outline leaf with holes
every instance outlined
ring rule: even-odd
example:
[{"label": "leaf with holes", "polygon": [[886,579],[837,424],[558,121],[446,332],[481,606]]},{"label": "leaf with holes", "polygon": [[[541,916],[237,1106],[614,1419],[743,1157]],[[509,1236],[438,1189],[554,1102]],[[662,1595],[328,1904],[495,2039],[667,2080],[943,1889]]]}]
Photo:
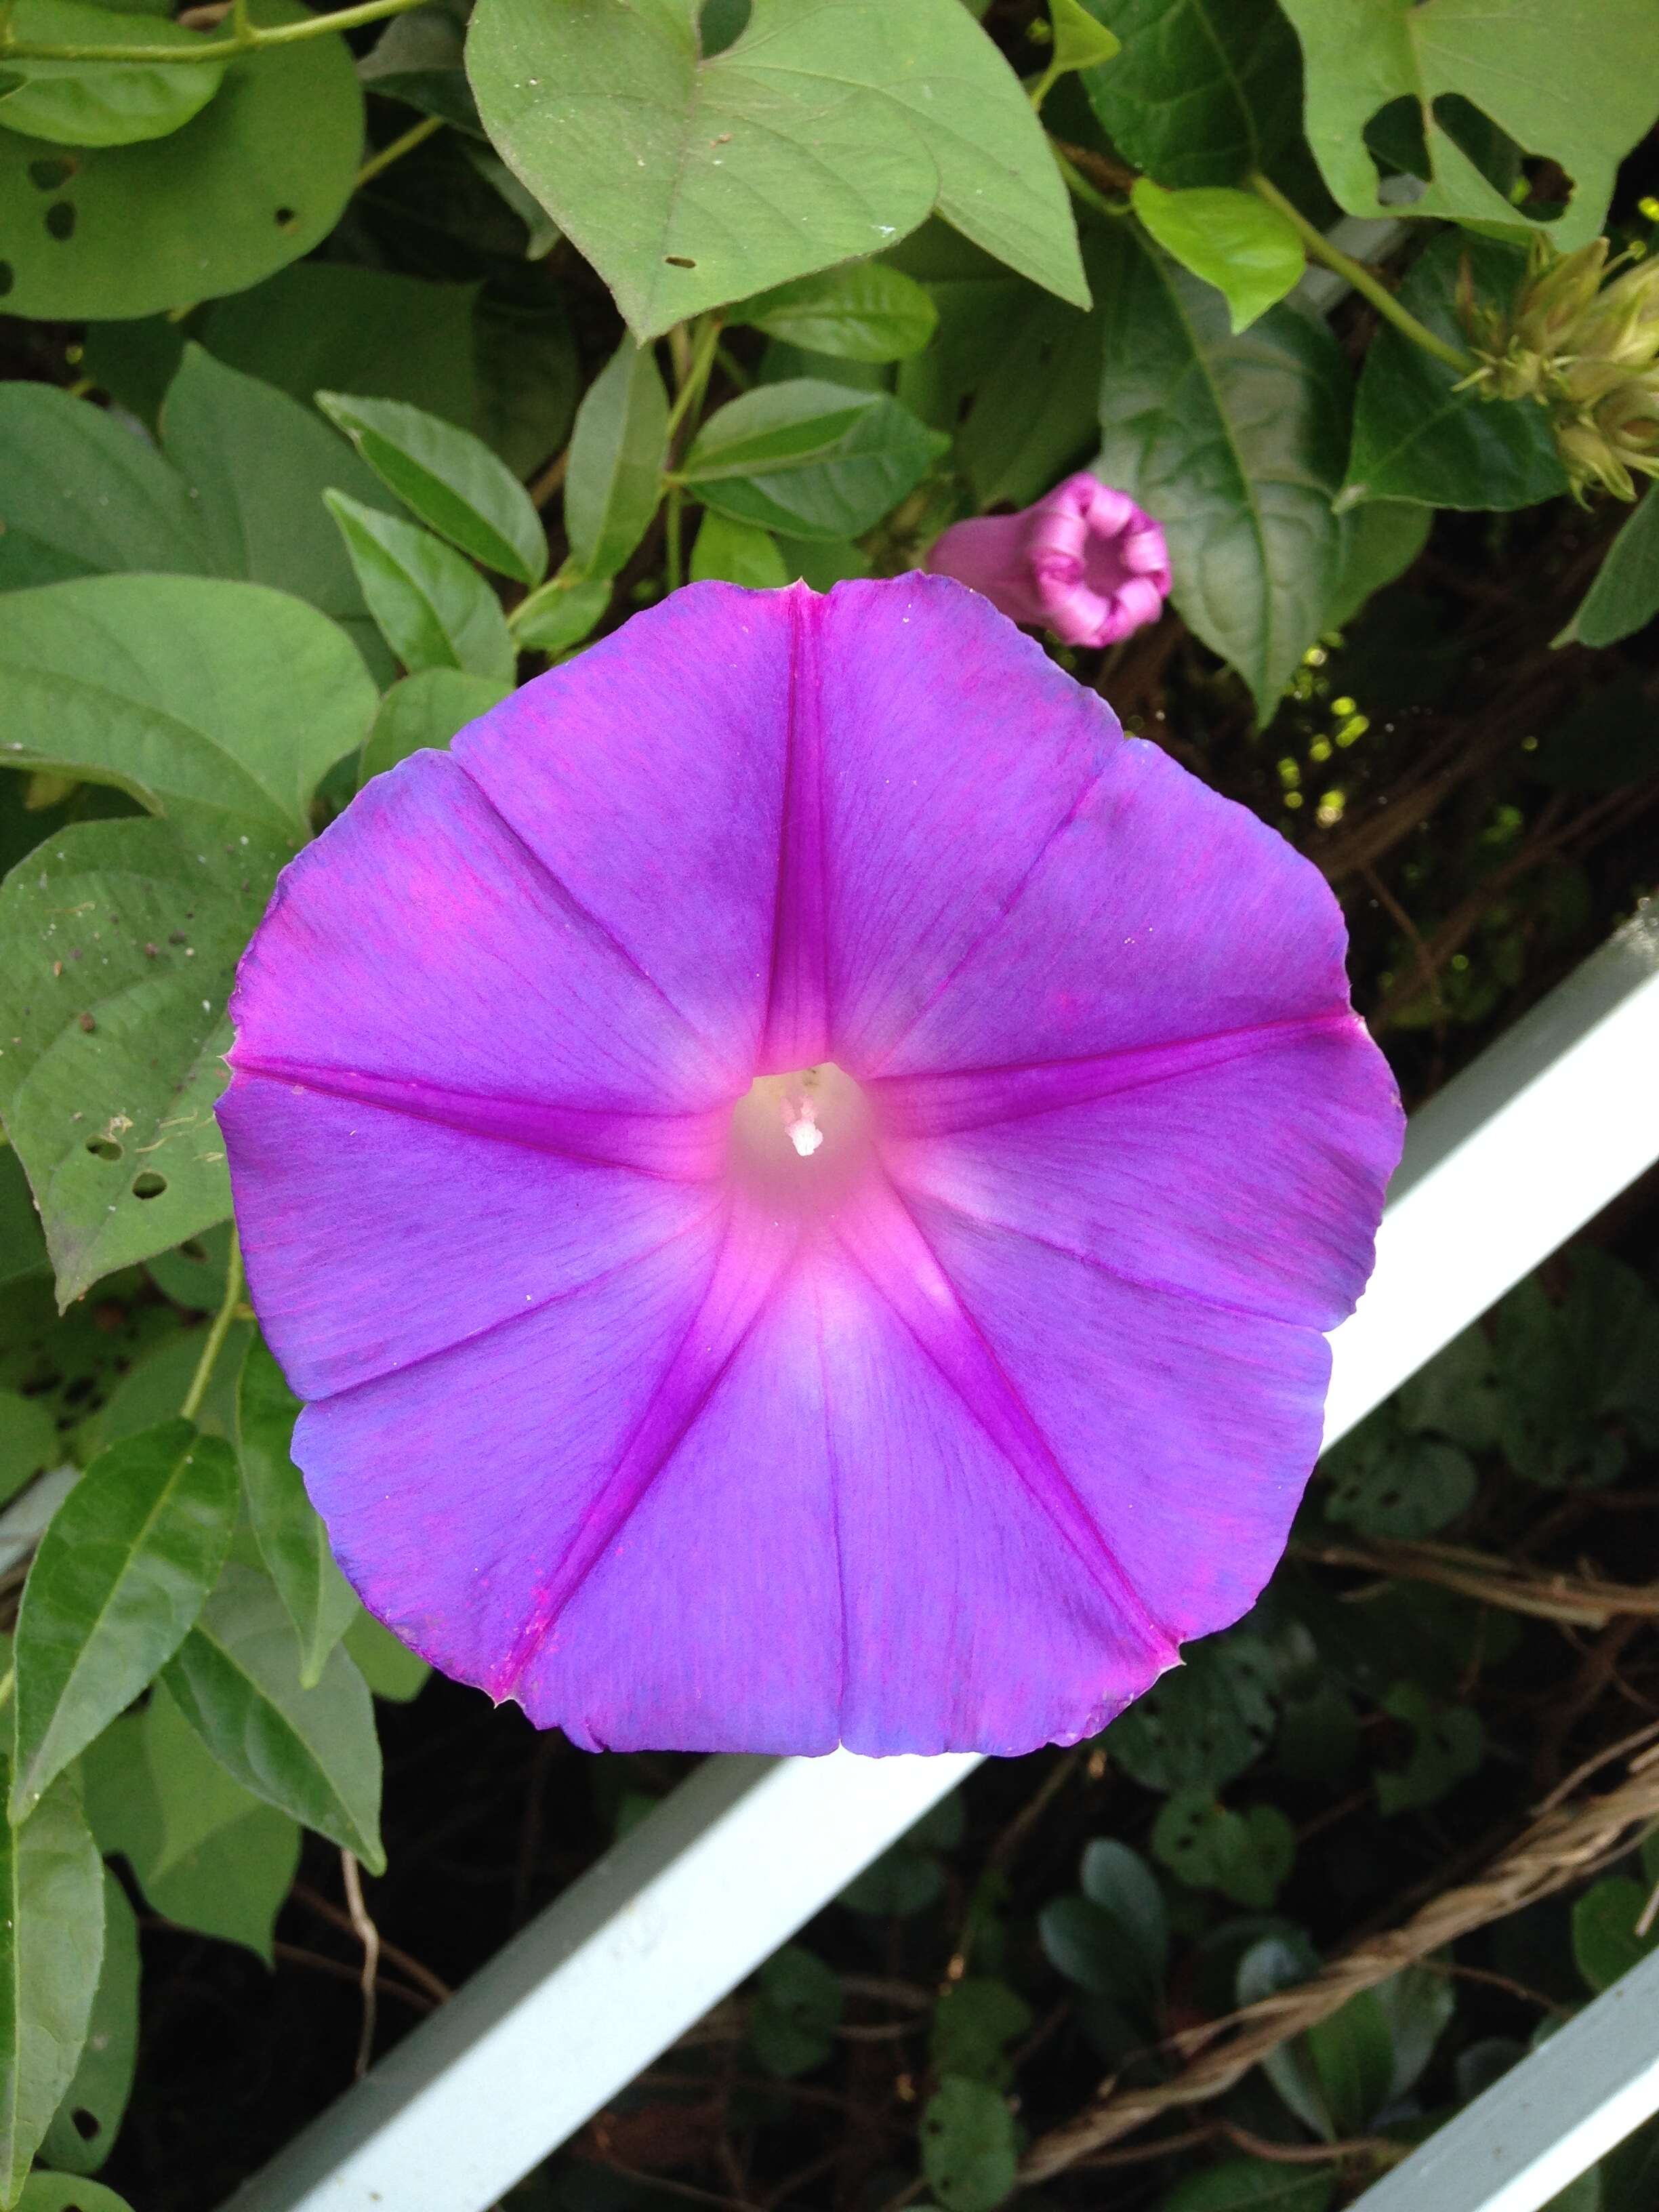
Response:
[{"label": "leaf with holes", "polygon": [[349,439],[368,465],[417,518],[484,567],[529,586],[537,583],[546,570],[548,548],[540,519],[522,484],[481,440],[436,416],[404,403],[319,391],[316,404]]},{"label": "leaf with holes", "polygon": [[1478,1487],[1477,1472],[1467,1451],[1443,1437],[1407,1436],[1384,1422],[1367,1424],[1334,1449],[1323,1464],[1331,1485],[1323,1499],[1328,1519],[1373,1535],[1413,1540],[1434,1533],[1457,1519],[1473,1502]]},{"label": "leaf with holes", "polygon": [[684,462],[681,479],[706,505],[730,519],[802,538],[847,538],[867,530],[920,483],[949,446],[945,434],[930,431],[885,392],[860,392],[813,379],[798,379],[758,387],[721,407],[704,423]]},{"label": "leaf with holes", "polygon": [[[12,88],[0,94],[0,127],[52,143],[52,149],[110,147],[161,138],[181,128],[215,96],[226,73],[224,62],[143,65],[22,58],[7,59],[3,74]],[[58,46],[132,43],[134,33],[130,15],[78,0],[17,0],[8,27],[17,40]],[[185,49],[199,46],[202,35],[161,16],[144,28],[143,43]]]},{"label": "leaf with holes", "polygon": [[273,1583],[264,1574],[233,1564],[162,1677],[168,1690],[214,1756],[245,1789],[353,1852],[375,1874],[385,1868],[379,1829],[381,1768],[369,1692],[351,1662],[337,1646],[329,1653],[315,1687],[302,1686],[299,1641]]},{"label": "leaf with holes", "polygon": [[233,1036],[224,1010],[241,950],[263,911],[284,848],[259,843],[204,860],[162,823],[131,819],[82,824],[58,833],[10,872],[0,889],[0,1115],[26,1170],[44,1222],[60,1300],[66,1305],[105,1274],[175,1245],[229,1216],[231,1194],[213,1108],[227,1079],[222,1060]]},{"label": "leaf with holes", "polygon": [[852,361],[880,363],[913,356],[927,347],[938,325],[938,311],[925,288],[898,270],[880,263],[856,262],[798,279],[742,301],[728,312],[728,320],[757,328],[772,337],[819,354]]},{"label": "leaf with holes", "polygon": [[[1420,135],[1423,192],[1410,204],[1411,215],[1537,228],[1564,252],[1585,243],[1601,232],[1620,161],[1650,126],[1659,106],[1659,17],[1644,0],[1510,0],[1497,9],[1486,0],[1376,0],[1362,11],[1346,0],[1283,0],[1304,52],[1307,137],[1333,196],[1349,214],[1376,217],[1401,212],[1378,198],[1379,171],[1366,141],[1367,128],[1394,109]],[[1491,182],[1478,164],[1471,126],[1504,133],[1524,154],[1556,161],[1574,185],[1566,208],[1555,220],[1529,217]]]},{"label": "leaf with holes", "polygon": [[1331,511],[1347,446],[1350,399],[1348,368],[1328,329],[1286,306],[1270,309],[1243,337],[1231,334],[1222,295],[1146,245],[1125,224],[1102,242],[1110,274],[1105,295],[1099,472],[1159,520],[1170,547],[1175,604],[1194,632],[1243,675],[1265,723],[1305,649],[1318,635],[1345,555],[1346,522]]},{"label": "leaf with holes", "polygon": [[238,1502],[234,1458],[222,1441],[201,1436],[190,1422],[176,1419],[114,1446],[94,1460],[49,1524],[25,1584],[15,1636],[16,1751],[9,1816],[15,1825],[27,1819],[51,1781],[141,1692],[182,1642],[216,1580],[229,1548]]},{"label": "leaf with holes", "polygon": [[1399,1682],[1382,1700],[1384,1711],[1408,1726],[1412,1737],[1411,1753],[1403,1768],[1378,1771],[1375,1776],[1379,1810],[1386,1816],[1437,1804],[1462,1781],[1479,1771],[1486,1750],[1486,1732],[1479,1713],[1468,1706],[1439,1704],[1413,1681]]},{"label": "leaf with holes", "polygon": [[1296,40],[1274,0],[1089,0],[1090,12],[1119,37],[1123,51],[1108,64],[1086,71],[1082,81],[1100,125],[1124,158],[1164,185],[1176,188],[1234,184],[1255,168],[1267,168],[1296,138],[1301,122],[1301,82]]},{"label": "leaf with holes", "polygon": [[1192,273],[1218,289],[1227,301],[1233,333],[1241,332],[1291,291],[1304,272],[1305,255],[1299,236],[1286,217],[1253,192],[1223,187],[1198,187],[1171,192],[1145,177],[1135,179],[1131,196],[1135,213],[1156,242]]},{"label": "leaf with holes", "polygon": [[37,2169],[24,2180],[14,2212],[135,2212],[128,2200],[99,2181]]},{"label": "leaf with holes", "polygon": [[1215,1791],[1244,1771],[1261,1753],[1271,1738],[1276,1718],[1269,1654],[1255,1638],[1237,1630],[1194,1642],[1183,1648],[1182,1664],[1166,1672],[1147,1693],[1112,1724],[1105,1740],[1111,1757],[1132,1778],[1151,1790],[1167,1790],[1198,1786]]},{"label": "leaf with holes", "polygon": [[[343,41],[310,39],[252,55],[228,68],[219,94],[181,128],[139,143],[75,149],[44,161],[40,142],[0,130],[0,312],[46,320],[141,317],[241,289],[311,251],[335,225],[351,192],[362,145],[363,102]],[[252,21],[264,27],[311,21],[310,11],[289,0],[249,0]],[[195,75],[209,64],[169,65],[170,76]]]},{"label": "leaf with holes", "polygon": [[597,580],[611,577],[626,563],[645,535],[661,497],[661,477],[668,438],[669,403],[651,349],[626,339],[585,395],[575,416],[564,490],[564,515],[573,565],[585,577]]},{"label": "leaf with holes", "polygon": [[186,483],[149,444],[103,409],[40,382],[0,383],[0,446],[7,458],[0,502],[0,589],[8,590],[86,574],[131,569],[203,574],[210,567],[205,540]]},{"label": "leaf with holes", "polygon": [[1064,297],[1087,303],[1067,197],[1039,125],[1009,66],[957,0],[756,0],[746,28],[720,52],[700,52],[697,0],[651,0],[619,10],[607,0],[571,0],[552,11],[536,0],[480,0],[468,37],[466,64],[483,124],[504,158],[606,279],[634,331],[648,338],[697,313],[880,248],[916,228],[935,209],[971,240]]},{"label": "leaf with holes", "polygon": [[[1486,399],[1459,374],[1385,324],[1367,350],[1355,401],[1352,446],[1340,504],[1345,507],[1361,500],[1387,500],[1469,510],[1506,510],[1535,503],[1565,491],[1568,485],[1545,410],[1528,401]],[[1400,290],[1401,303],[1437,335],[1460,347],[1466,343],[1459,303],[1465,285],[1474,304],[1494,307],[1506,301],[1525,271],[1524,256],[1498,241],[1455,232],[1437,239],[1413,266]]]},{"label": "leaf with holes", "polygon": [[386,693],[362,752],[358,776],[359,787],[421,749],[446,750],[458,732],[511,694],[511,685],[462,670],[437,667],[401,678]]},{"label": "leaf with holes", "polygon": [[261,1336],[253,1336],[241,1366],[237,1401],[236,1446],[244,1495],[261,1555],[301,1639],[301,1685],[314,1688],[328,1656],[357,1612],[357,1601],[335,1561],[323,1523],[307,1495],[302,1477],[289,1455],[293,1429],[301,1407]]},{"label": "leaf with holes", "polygon": [[21,1830],[0,1824],[0,2203],[15,2203],[32,2160],[80,2063],[99,1981],[104,1942],[103,1869],[70,1777],[64,1777],[50,1789]]},{"label": "leaf with holes", "polygon": [[1003,2094],[983,2081],[949,2075],[925,2106],[920,2127],[923,2173],[944,2212],[993,2212],[1012,2191],[1018,2163],[1018,2142],[1012,2114]]},{"label": "leaf with holes", "polygon": [[[124,2116],[135,2072],[138,2028],[140,1963],[137,1923],[123,1887],[108,1869],[104,1869],[104,1949],[85,2044],[74,2076],[41,2145],[42,2156],[69,2173],[84,2175],[95,2172],[110,2155]],[[65,2206],[79,2200],[66,2194]]]},{"label": "leaf with holes", "polygon": [[1248,1910],[1265,1911],[1273,1905],[1295,1861],[1295,1835],[1289,1821],[1275,1806],[1258,1804],[1242,1814],[1216,1802],[1206,1790],[1186,1790],[1171,1796],[1161,1810],[1152,1829],[1152,1850],[1158,1859],[1193,1888],[1217,1891]]},{"label": "leaf with holes", "polygon": [[509,684],[516,665],[514,644],[495,595],[473,567],[430,532],[332,490],[324,496],[343,538],[368,606],[393,653],[410,673],[429,667],[459,668]]},{"label": "leaf with holes", "polygon": [[51,769],[125,789],[153,812],[168,817],[184,837],[233,854],[252,836],[295,847],[310,835],[307,803],[326,769],[360,744],[375,707],[375,690],[350,642],[336,625],[292,597],[252,584],[155,574],[81,578],[0,597],[0,686],[5,699],[0,757],[9,766]]}]

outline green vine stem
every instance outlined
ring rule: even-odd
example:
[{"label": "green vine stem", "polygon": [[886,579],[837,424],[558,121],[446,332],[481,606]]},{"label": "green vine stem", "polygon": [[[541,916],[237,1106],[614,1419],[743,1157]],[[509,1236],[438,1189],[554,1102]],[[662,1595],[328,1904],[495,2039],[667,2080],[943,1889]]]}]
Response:
[{"label": "green vine stem", "polygon": [[1309,256],[1339,274],[1413,343],[1461,374],[1467,374],[1478,365],[1467,354],[1437,336],[1408,311],[1368,268],[1332,245],[1285,194],[1258,172],[1248,179],[1252,189],[1289,222],[1297,232]]},{"label": "green vine stem", "polygon": [[226,1285],[222,1303],[209,1329],[192,1378],[180,1407],[181,1418],[192,1421],[197,1418],[212,1378],[214,1369],[241,1300],[244,1276],[238,1232],[233,1223],[228,1255]]},{"label": "green vine stem", "polygon": [[232,35],[185,46],[113,44],[59,44],[18,40],[12,34],[9,16],[0,27],[0,59],[140,64],[149,65],[190,64],[234,58],[243,53],[298,43],[319,36],[340,33],[407,12],[424,0],[361,0],[361,3],[299,22],[263,29],[251,22],[244,7],[234,9]]},{"label": "green vine stem", "polygon": [[357,173],[354,189],[360,189],[444,128],[446,118],[428,115],[368,159]]}]

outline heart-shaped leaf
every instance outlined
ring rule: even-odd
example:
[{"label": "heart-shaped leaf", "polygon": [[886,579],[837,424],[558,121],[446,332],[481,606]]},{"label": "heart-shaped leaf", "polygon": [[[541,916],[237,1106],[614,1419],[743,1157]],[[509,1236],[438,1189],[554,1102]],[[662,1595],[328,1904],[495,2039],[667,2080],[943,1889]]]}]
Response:
[{"label": "heart-shaped leaf", "polygon": [[1065,189],[1033,113],[1008,65],[957,0],[756,0],[745,30],[716,53],[700,52],[698,0],[480,0],[469,33],[466,65],[485,128],[505,159],[609,283],[632,329],[647,338],[696,313],[884,246],[915,228],[935,209],[969,238],[1061,295],[1086,305],[1087,296]]}]

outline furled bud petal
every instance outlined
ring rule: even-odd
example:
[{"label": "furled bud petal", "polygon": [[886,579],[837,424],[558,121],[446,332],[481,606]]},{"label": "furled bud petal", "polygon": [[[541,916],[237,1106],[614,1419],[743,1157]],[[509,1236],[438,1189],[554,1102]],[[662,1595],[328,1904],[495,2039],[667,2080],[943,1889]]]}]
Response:
[{"label": "furled bud petal", "polygon": [[1037,502],[1015,514],[972,519],[948,528],[931,549],[927,568],[969,586],[1018,623],[1048,628],[1066,645],[1109,645],[1158,618],[1170,584],[1168,551],[1162,527],[1125,495],[1082,471],[1067,478]]}]

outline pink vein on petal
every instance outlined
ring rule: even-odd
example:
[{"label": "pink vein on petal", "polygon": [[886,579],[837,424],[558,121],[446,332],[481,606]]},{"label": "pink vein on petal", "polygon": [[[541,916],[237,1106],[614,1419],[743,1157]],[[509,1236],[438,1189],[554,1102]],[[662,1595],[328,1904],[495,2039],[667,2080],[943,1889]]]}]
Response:
[{"label": "pink vein on petal", "polygon": [[1346,1008],[1154,1045],[1126,1047],[1079,1058],[867,1079],[885,1130],[895,1136],[915,1137],[956,1133],[1077,1107],[1116,1093],[1201,1073],[1285,1042],[1357,1026],[1357,1016]]},{"label": "pink vein on petal", "polygon": [[723,1108],[700,1114],[653,1115],[606,1109],[582,1109],[531,1100],[497,1097],[434,1085],[421,1079],[393,1078],[237,1051],[232,1062],[237,1075],[264,1080],[488,1139],[588,1164],[631,1170],[659,1180],[694,1183],[711,1180],[720,1174],[729,1111]]},{"label": "pink vein on petal", "polygon": [[1177,1638],[1147,1609],[1033,1415],[1003,1368],[896,1188],[884,1178],[872,1177],[836,1220],[840,1240],[853,1262],[901,1322],[1090,1573],[1165,1665],[1175,1661]]},{"label": "pink vein on petal", "polygon": [[578,1590],[617,1540],[630,1516],[669,1462],[747,1340],[796,1249],[797,1235],[734,1194],[708,1284],[690,1323],[658,1376],[641,1415],[610,1473],[605,1477],[553,1576],[543,1587],[507,1652],[483,1684],[498,1701],[510,1695]]},{"label": "pink vein on petal", "polygon": [[[1113,763],[1109,749],[1038,848],[988,924],[965,949],[889,1044],[883,1056],[889,1062],[970,964],[985,951],[1012,917],[1054,847],[1077,820]],[[872,1077],[879,1074],[878,1066],[869,1071]]]},{"label": "pink vein on petal", "polygon": [[790,666],[788,709],[768,1000],[759,1073],[777,1073],[815,1064],[828,1056],[830,1028],[828,974],[828,884],[821,690],[819,671],[821,603],[802,586],[790,594]]}]

